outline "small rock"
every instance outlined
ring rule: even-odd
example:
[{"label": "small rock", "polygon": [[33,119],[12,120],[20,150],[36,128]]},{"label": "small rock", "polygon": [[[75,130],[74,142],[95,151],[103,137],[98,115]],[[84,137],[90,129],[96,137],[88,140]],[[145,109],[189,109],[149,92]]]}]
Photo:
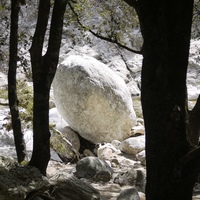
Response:
[{"label": "small rock", "polygon": [[140,200],[145,200],[146,198],[144,193],[142,192],[138,192],[140,197]]},{"label": "small rock", "polygon": [[51,148],[59,155],[64,162],[68,162],[76,158],[77,159],[79,159],[79,157],[80,141],[78,136],[70,127],[66,127],[62,129],[62,132],[58,131],[59,130],[54,129],[53,133],[50,139],[51,144]]},{"label": "small rock", "polygon": [[139,125],[132,127],[131,131],[132,135],[144,135],[145,131],[145,129],[143,125]]},{"label": "small rock", "polygon": [[120,144],[122,143],[118,140],[114,140],[110,143],[117,149],[120,149]]},{"label": "small rock", "polygon": [[145,149],[145,137],[143,134],[142,136],[132,137],[131,137],[127,139],[122,142],[121,141],[120,150],[123,151],[125,153],[130,154],[134,154],[134,155],[140,152]]},{"label": "small rock", "polygon": [[130,188],[123,190],[118,197],[117,200],[140,200],[139,194],[137,190],[134,188]]},{"label": "small rock", "polygon": [[146,178],[146,173],[143,168],[139,168],[137,169],[129,169],[128,171],[119,173],[114,179],[114,183],[116,183],[120,185],[120,186],[129,185],[133,186],[139,191],[145,192]]},{"label": "small rock", "polygon": [[[113,172],[112,168],[103,160],[99,159],[95,157],[85,157],[77,162],[76,167],[76,171],[75,173],[78,178],[84,178],[89,179],[94,177],[95,175],[98,179],[102,179],[100,178],[99,178],[98,174],[104,176],[106,173],[106,177],[110,177],[110,179]],[[108,180],[108,178],[105,179]],[[107,174],[109,173],[110,175]]]},{"label": "small rock", "polygon": [[105,160],[110,160],[117,157],[118,156],[116,155],[121,153],[121,151],[115,148],[112,144],[108,143],[104,144],[106,145],[102,145],[98,148],[97,153],[98,158]]},{"label": "small rock", "polygon": [[143,151],[142,151],[137,154],[136,153],[136,158],[140,161],[142,165],[146,165],[146,154],[144,149]]},{"label": "small rock", "polygon": [[89,157],[90,156],[95,157],[95,156],[89,149],[85,149],[83,152],[83,154],[85,157]]},{"label": "small rock", "polygon": [[95,200],[101,200],[101,196],[99,192],[93,187],[86,182],[84,182],[81,180],[80,180],[73,176],[63,172],[61,172],[55,175],[50,179],[51,183],[51,188],[50,186],[49,192],[53,198],[53,199],[60,200]]}]

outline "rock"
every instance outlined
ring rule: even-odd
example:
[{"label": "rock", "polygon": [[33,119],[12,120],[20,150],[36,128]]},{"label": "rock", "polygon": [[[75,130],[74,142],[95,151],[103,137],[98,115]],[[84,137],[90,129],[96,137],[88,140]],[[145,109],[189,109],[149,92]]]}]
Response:
[{"label": "rock", "polygon": [[[95,51],[90,47],[86,45],[82,46],[74,46],[72,47],[74,48],[69,51],[68,45],[66,43],[61,49],[62,51],[67,52],[67,54],[65,53],[62,54],[62,58],[61,59],[62,61],[65,60],[66,57],[70,55],[79,55],[81,56],[86,55],[94,58],[98,60],[101,60],[101,58],[100,54]],[[66,44],[66,49],[65,47]]]},{"label": "rock", "polygon": [[71,128],[79,133],[84,138],[94,143],[106,142],[110,142],[115,139],[118,140],[122,140],[129,137],[132,126],[136,124],[136,117],[134,112],[130,93],[123,80],[104,64],[91,57],[86,56],[70,55],[58,68],[53,83],[55,103],[59,112],[67,122]]},{"label": "rock", "polygon": [[115,71],[115,73],[121,77],[125,82],[132,96],[136,96],[140,95],[140,89],[138,88],[137,84],[131,75],[130,69],[129,71],[128,69],[125,62],[122,60],[121,56],[115,56],[109,64],[108,62],[108,67]]},{"label": "rock", "polygon": [[51,188],[50,186],[49,193],[52,195],[50,196],[54,198],[57,200],[95,200],[101,200],[101,196],[99,192],[93,187],[86,182],[84,182],[80,180],[73,176],[70,176],[66,173],[58,173],[50,179],[51,183]]},{"label": "rock", "polygon": [[51,145],[51,147],[60,157],[66,163],[75,159],[79,159],[80,140],[76,132],[75,132],[69,127],[65,127],[60,131],[54,129],[53,133],[50,139]]},{"label": "rock", "polygon": [[119,173],[114,179],[114,183],[116,183],[122,186],[128,185],[133,186],[139,191],[143,192],[145,191],[146,179],[146,173],[144,169],[142,168],[138,168],[136,169],[129,169],[128,171]]},{"label": "rock", "polygon": [[139,194],[140,200],[146,200],[145,194],[142,192],[138,192]]},{"label": "rock", "polygon": [[117,149],[121,148],[120,147],[121,142],[117,140],[114,140],[110,143]]},{"label": "rock", "polygon": [[56,129],[60,131],[61,130],[65,127],[69,125],[66,123],[66,122],[59,113],[57,109],[58,108],[53,108],[49,110],[49,119],[50,127],[52,126],[56,128]]},{"label": "rock", "polygon": [[4,88],[7,84],[7,78],[6,74],[5,74],[1,72],[0,73],[0,87],[4,86]]},{"label": "rock", "polygon": [[24,200],[26,196],[29,192],[36,191],[40,190],[40,189],[44,190],[48,188],[49,184],[48,179],[43,176],[42,175],[37,168],[29,166],[23,166],[18,164],[12,160],[1,156],[0,159],[0,199],[5,200],[11,200],[9,199],[18,200]]},{"label": "rock", "polygon": [[33,131],[31,130],[27,130],[24,134],[24,140],[26,145],[26,149],[28,152],[32,152],[33,148]]},{"label": "rock", "polygon": [[[76,169],[76,173],[75,173],[78,178],[84,178],[89,179],[94,178],[96,181],[98,176],[98,180],[105,181],[103,180],[109,181],[111,178],[113,171],[111,167],[103,160],[99,159],[95,157],[85,157],[77,162]],[[100,178],[100,175],[105,176],[102,178]],[[105,177],[106,175],[106,179]]]},{"label": "rock", "polygon": [[140,200],[140,197],[138,191],[134,188],[130,188],[123,190],[117,198],[117,200]]},{"label": "rock", "polygon": [[93,187],[87,183],[80,180],[75,177],[64,172],[59,172],[59,173],[55,175],[49,179],[50,183],[50,185],[46,191],[34,191],[28,194],[26,198],[26,200],[31,200],[29,199],[38,200],[45,200],[49,199],[64,200],[95,200],[101,200],[101,196],[99,192]]},{"label": "rock", "polygon": [[134,154],[134,155],[140,152],[145,149],[145,136],[143,135],[135,137],[131,137],[127,139],[122,142],[121,141],[120,150],[123,151],[125,153],[130,154]]},{"label": "rock", "polygon": [[187,83],[188,99],[190,101],[196,100],[199,95],[200,91],[200,81],[199,76],[200,78],[199,65],[199,60],[200,62],[199,53],[199,49],[200,51],[199,44],[199,40],[191,40],[190,51],[190,55],[188,63],[187,79]]},{"label": "rock", "polygon": [[139,96],[133,96],[132,98],[134,111],[135,111],[137,118],[143,118],[143,114],[141,102],[141,97]]},{"label": "rock", "polygon": [[89,149],[85,149],[83,152],[83,155],[86,157],[90,156],[95,157],[95,156]]},{"label": "rock", "polygon": [[145,129],[143,125],[139,124],[138,125],[133,127],[131,130],[131,132],[133,136],[144,135],[145,131]]},{"label": "rock", "polygon": [[146,154],[144,149],[143,151],[142,151],[137,154],[136,155],[137,160],[139,160],[140,161],[142,165],[146,165]]},{"label": "rock", "polygon": [[108,143],[105,144],[100,146],[97,150],[97,154],[98,158],[105,160],[109,160],[113,159],[117,157],[117,155],[121,153],[121,151],[115,148],[112,144]]}]

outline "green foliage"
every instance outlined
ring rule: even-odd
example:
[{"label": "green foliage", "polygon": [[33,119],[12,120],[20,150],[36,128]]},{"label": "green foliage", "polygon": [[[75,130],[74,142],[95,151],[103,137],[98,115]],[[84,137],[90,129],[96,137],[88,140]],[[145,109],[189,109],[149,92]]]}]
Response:
[{"label": "green foliage", "polygon": [[20,113],[20,118],[26,123],[30,121],[32,121],[33,117],[33,91],[31,86],[28,86],[25,80],[18,80],[17,83],[17,88],[19,104],[19,108],[23,109],[22,110]]},{"label": "green foliage", "polygon": [[65,146],[63,142],[62,144],[62,139],[61,135],[57,134],[55,135],[54,133],[54,136],[50,138],[50,147],[55,150],[58,154],[63,155],[64,155],[66,151],[66,147]]}]

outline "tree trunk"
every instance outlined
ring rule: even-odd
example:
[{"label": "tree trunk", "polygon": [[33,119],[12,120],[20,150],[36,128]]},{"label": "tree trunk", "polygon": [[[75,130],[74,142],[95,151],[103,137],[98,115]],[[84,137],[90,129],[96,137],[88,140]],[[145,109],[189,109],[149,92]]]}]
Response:
[{"label": "tree trunk", "polygon": [[176,1],[170,0],[145,0],[140,2],[140,11],[139,16],[142,29],[142,33],[144,38],[143,55],[144,57],[142,71],[142,81],[141,96],[143,111],[146,133],[146,149],[147,175],[146,196],[147,200],[191,200],[193,188],[198,172],[192,173],[193,167],[188,164],[182,165],[181,158],[189,152],[191,147],[188,137],[188,126],[186,77],[188,61],[193,7],[193,1],[189,0],[180,0]]},{"label": "tree trunk", "polygon": [[25,144],[23,138],[23,134],[21,128],[21,123],[19,115],[18,104],[17,92],[16,85],[16,74],[17,64],[18,44],[18,22],[19,4],[19,0],[12,0],[11,3],[11,20],[10,41],[10,57],[9,61],[8,82],[8,93],[9,105],[11,114],[13,131],[14,135],[15,145],[17,154],[18,162],[22,162],[25,158],[26,155],[25,150]]},{"label": "tree trunk", "polygon": [[53,80],[56,70],[58,62],[62,34],[63,20],[65,10],[66,6],[67,0],[55,0],[52,17],[48,47],[46,54],[42,56],[43,43],[49,15],[50,5],[50,1],[40,0],[39,9],[38,20],[36,30],[34,35],[33,40],[32,46],[30,51],[31,55],[31,60],[33,76],[34,92],[34,98],[33,121],[33,137],[34,141],[33,146],[33,152],[31,160],[29,164],[36,167],[40,170],[43,175],[46,175],[46,170],[50,157],[50,143],[49,120],[49,96],[51,84]]},{"label": "tree trunk", "polygon": [[191,143],[194,145],[198,145],[199,141],[200,131],[200,95],[197,100],[196,104],[192,110],[187,112],[189,112],[190,131],[189,134]]}]

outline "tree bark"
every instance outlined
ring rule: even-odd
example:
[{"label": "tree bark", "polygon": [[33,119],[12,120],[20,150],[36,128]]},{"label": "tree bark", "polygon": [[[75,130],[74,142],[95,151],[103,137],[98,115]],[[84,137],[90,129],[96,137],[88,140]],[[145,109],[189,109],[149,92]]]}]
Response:
[{"label": "tree bark", "polygon": [[196,104],[192,110],[187,112],[189,112],[190,131],[189,132],[190,140],[193,145],[198,145],[199,141],[200,131],[200,95],[197,100]]},{"label": "tree bark", "polygon": [[50,157],[50,143],[49,120],[49,96],[51,84],[53,80],[56,70],[58,62],[62,34],[63,22],[64,13],[66,8],[67,0],[55,0],[52,17],[48,47],[46,54],[42,57],[42,52],[45,34],[47,26],[50,8],[50,1],[40,0],[39,9],[38,20],[36,30],[33,38],[33,42],[30,51],[33,76],[34,94],[33,122],[33,152],[32,157],[29,164],[36,167],[40,170],[43,175],[46,175],[46,170]]},{"label": "tree bark", "polygon": [[21,123],[19,115],[18,104],[17,92],[16,85],[16,74],[17,64],[18,44],[18,16],[20,7],[19,6],[19,0],[12,0],[11,3],[11,19],[10,40],[10,49],[9,47],[10,53],[9,63],[8,80],[8,93],[9,105],[11,114],[12,124],[14,136],[15,145],[17,154],[18,162],[22,162],[25,158],[26,155],[25,150],[25,144],[23,138],[23,134],[21,128]]},{"label": "tree bark", "polygon": [[186,76],[187,72],[192,19],[193,1],[189,0],[180,0],[176,1],[168,0],[155,0],[151,1],[145,0],[140,2],[139,13],[140,22],[142,27],[142,33],[144,38],[143,55],[144,57],[142,71],[142,80],[141,97],[146,133],[146,151],[147,173],[146,196],[147,200],[192,200],[192,195],[193,187],[199,172],[192,173],[195,162],[193,162],[193,166],[187,164],[181,167],[177,167],[181,158],[190,151],[191,146],[188,133],[189,130],[188,125]]}]

